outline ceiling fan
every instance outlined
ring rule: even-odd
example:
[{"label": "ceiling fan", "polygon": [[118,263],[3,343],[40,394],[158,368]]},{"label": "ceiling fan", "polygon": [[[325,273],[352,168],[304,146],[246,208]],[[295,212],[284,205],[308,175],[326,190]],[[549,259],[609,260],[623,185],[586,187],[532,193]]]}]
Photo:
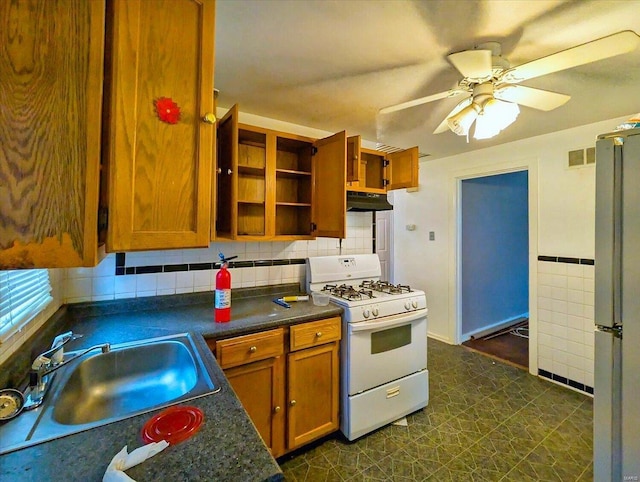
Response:
[{"label": "ceiling fan", "polygon": [[476,49],[453,53],[447,56],[448,60],[464,77],[453,89],[390,106],[380,109],[380,114],[390,113],[446,98],[467,95],[446,117],[435,130],[434,135],[450,129],[458,135],[468,136],[469,130],[475,121],[474,139],[483,139],[492,137],[515,121],[519,113],[519,105],[525,106],[544,111],[550,111],[564,104],[570,99],[570,95],[519,85],[519,82],[626,53],[635,49],[640,42],[640,38],[635,32],[627,30],[592,41],[513,67],[501,55],[501,45],[497,42],[490,42],[479,45]]}]

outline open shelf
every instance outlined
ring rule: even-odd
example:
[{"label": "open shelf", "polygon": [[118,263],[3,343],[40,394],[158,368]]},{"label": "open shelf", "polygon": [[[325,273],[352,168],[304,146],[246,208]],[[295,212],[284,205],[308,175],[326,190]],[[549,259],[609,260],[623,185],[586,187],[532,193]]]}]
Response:
[{"label": "open shelf", "polygon": [[278,203],[276,207],[276,235],[283,236],[302,236],[309,235],[311,222],[311,209],[310,205],[304,205],[284,204]]},{"label": "open shelf", "polygon": [[260,236],[265,236],[265,208],[264,204],[239,202],[238,207],[237,235]]},{"label": "open shelf", "polygon": [[311,172],[305,171],[301,171],[281,169],[277,169],[276,171],[276,175],[278,176],[292,178],[302,178],[309,177],[311,176]]}]

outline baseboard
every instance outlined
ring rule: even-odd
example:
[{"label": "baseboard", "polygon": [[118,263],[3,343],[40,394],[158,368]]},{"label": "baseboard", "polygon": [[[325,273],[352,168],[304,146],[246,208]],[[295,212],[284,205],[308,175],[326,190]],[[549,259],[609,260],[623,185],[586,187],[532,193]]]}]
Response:
[{"label": "baseboard", "polygon": [[529,318],[529,314],[530,313],[526,312],[510,318],[500,321],[488,326],[477,329],[467,333],[461,334],[461,342],[468,341],[471,337],[480,338],[490,334],[494,332],[507,327],[512,324],[525,320]]},{"label": "baseboard", "polygon": [[593,396],[594,392],[594,388],[583,383],[575,381],[559,375],[555,374],[543,369],[539,369],[538,372],[539,377],[546,379],[554,383],[581,393]]},{"label": "baseboard", "polygon": [[450,339],[434,333],[430,332],[427,333],[428,338],[431,338],[436,340],[450,345],[454,345],[456,343],[453,343]]}]

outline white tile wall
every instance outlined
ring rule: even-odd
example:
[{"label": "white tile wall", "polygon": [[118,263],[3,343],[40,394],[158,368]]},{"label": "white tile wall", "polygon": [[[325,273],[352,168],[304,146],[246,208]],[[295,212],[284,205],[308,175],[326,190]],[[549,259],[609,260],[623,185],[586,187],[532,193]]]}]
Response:
[{"label": "white tile wall", "polygon": [[[218,252],[222,251],[226,257],[238,256],[237,260],[288,259],[339,254],[372,253],[372,213],[347,213],[347,238],[342,241],[342,250],[337,239],[319,238],[315,240],[288,242],[212,242],[209,248],[161,251],[133,252],[126,254],[126,267],[207,262],[218,261]],[[115,276],[115,254],[109,254],[96,268],[77,268],[62,270],[62,298],[64,303],[72,303],[207,291],[214,290],[216,270],[186,271],[178,272]],[[305,265],[284,265],[252,268],[231,268],[232,288],[251,287],[285,283],[305,283]]]},{"label": "white tile wall", "polygon": [[542,261],[538,261],[538,368],[592,387],[594,383],[594,266],[587,265]]}]

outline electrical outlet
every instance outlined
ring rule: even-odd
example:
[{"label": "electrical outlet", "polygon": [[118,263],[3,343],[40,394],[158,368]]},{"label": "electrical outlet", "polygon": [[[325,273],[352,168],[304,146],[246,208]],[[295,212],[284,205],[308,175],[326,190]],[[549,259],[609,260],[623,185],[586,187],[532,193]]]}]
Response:
[{"label": "electrical outlet", "polygon": [[435,233],[434,231],[430,231],[429,234],[429,239],[430,241],[434,241],[435,239]]}]

